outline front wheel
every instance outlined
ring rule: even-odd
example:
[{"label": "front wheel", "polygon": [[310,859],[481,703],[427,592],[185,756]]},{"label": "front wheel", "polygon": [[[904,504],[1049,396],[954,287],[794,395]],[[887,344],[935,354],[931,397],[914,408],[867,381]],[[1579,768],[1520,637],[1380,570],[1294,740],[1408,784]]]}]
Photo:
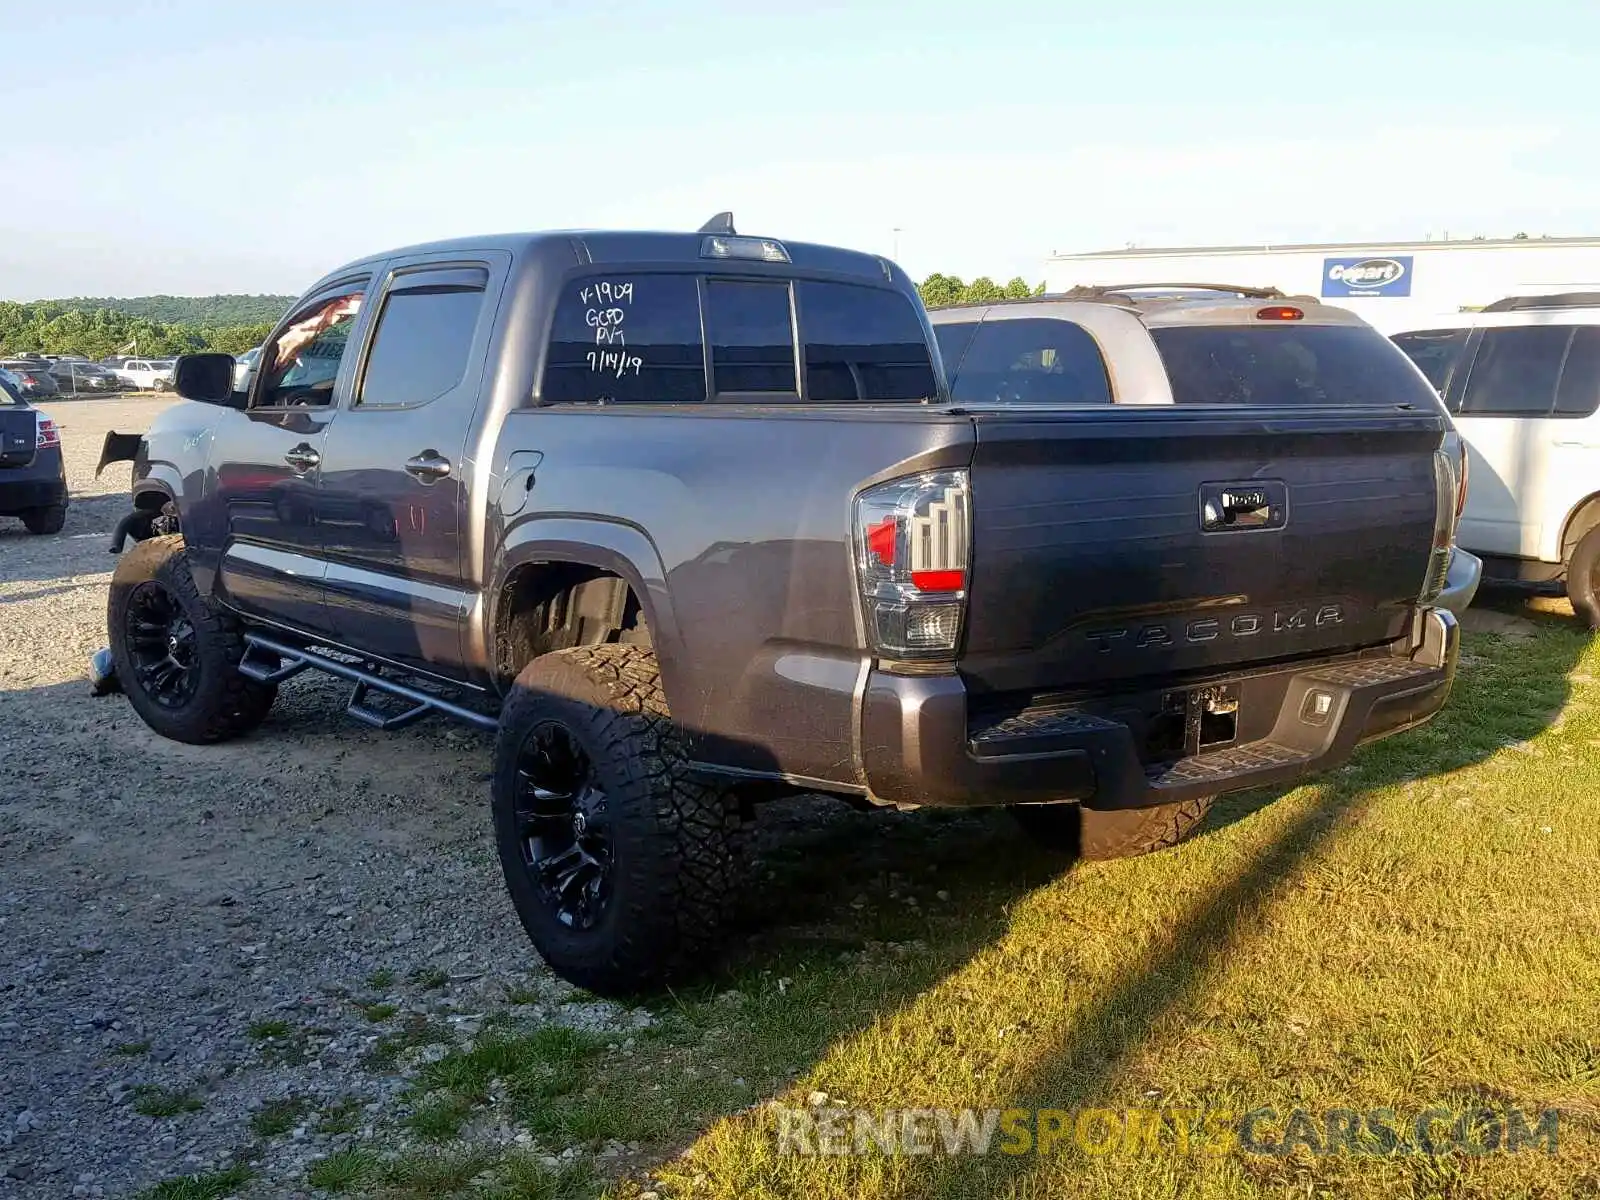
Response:
[{"label": "front wheel", "polygon": [[154,731],[174,740],[194,744],[209,744],[242,735],[259,725],[273,702],[277,688],[245,678],[237,669],[246,648],[238,620],[200,594],[191,576],[182,535],[166,535],[143,540],[123,555],[112,577],[108,608],[108,637],[119,683],[138,714]]},{"label": "front wheel", "polygon": [[1015,819],[1034,840],[1049,849],[1070,853],[1085,861],[1100,861],[1137,856],[1168,848],[1186,840],[1196,830],[1211,807],[1214,798],[1206,797],[1194,800],[1168,803],[1144,808],[1115,810],[1088,809],[1079,804],[1019,805],[1010,809]]},{"label": "front wheel", "polygon": [[644,647],[613,644],[564,649],[537,658],[522,670],[501,712],[492,801],[497,849],[513,905],[532,943],[555,972],[572,983],[602,995],[629,995],[667,983],[713,949],[736,882],[740,817],[734,797],[692,775],[685,739],[670,719],[654,654]]},{"label": "front wheel", "polygon": [[1600,528],[1591,531],[1579,542],[1570,559],[1567,572],[1567,593],[1575,613],[1592,630],[1600,630]]},{"label": "front wheel", "polygon": [[31,509],[23,513],[21,518],[29,532],[36,535],[52,535],[60,532],[64,526],[67,512],[65,505],[54,505]]}]

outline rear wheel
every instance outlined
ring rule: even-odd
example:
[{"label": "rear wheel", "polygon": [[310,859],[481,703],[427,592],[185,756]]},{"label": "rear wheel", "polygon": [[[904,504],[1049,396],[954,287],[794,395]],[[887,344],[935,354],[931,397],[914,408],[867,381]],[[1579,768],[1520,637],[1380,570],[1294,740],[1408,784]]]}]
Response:
[{"label": "rear wheel", "polygon": [[38,535],[52,535],[60,532],[64,526],[67,510],[63,504],[29,509],[20,516],[30,533]]},{"label": "rear wheel", "polygon": [[261,724],[275,697],[277,688],[248,679],[236,670],[246,648],[238,620],[200,594],[192,578],[181,535],[167,535],[140,542],[123,556],[112,578],[108,611],[108,636],[119,683],[140,716],[153,730],[173,740],[202,745],[240,736]]},{"label": "rear wheel", "polygon": [[496,843],[508,889],[522,924],[540,954],[562,978],[602,995],[624,995],[650,989],[681,975],[713,949],[738,876],[740,817],[735,797],[691,774],[685,740],[670,719],[654,654],[644,647],[612,644],[559,650],[525,666],[502,710],[492,800]]},{"label": "rear wheel", "polygon": [[1567,593],[1575,613],[1591,630],[1600,630],[1600,527],[1588,533],[1577,545],[1568,564],[1567,579]]},{"label": "rear wheel", "polygon": [[1186,840],[1197,828],[1210,808],[1214,798],[1206,797],[1195,800],[1163,804],[1145,808],[1117,810],[1094,810],[1075,804],[1014,806],[1010,811],[1021,826],[1038,843],[1052,849],[1072,854],[1088,862],[1137,856],[1168,848]]}]

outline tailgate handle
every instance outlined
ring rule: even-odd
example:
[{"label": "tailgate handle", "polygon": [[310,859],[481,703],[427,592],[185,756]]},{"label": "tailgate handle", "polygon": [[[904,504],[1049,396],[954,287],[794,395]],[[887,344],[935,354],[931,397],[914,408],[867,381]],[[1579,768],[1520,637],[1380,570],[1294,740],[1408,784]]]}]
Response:
[{"label": "tailgate handle", "polygon": [[1205,484],[1200,488],[1201,529],[1210,532],[1280,529],[1285,523],[1287,490],[1279,480],[1234,484]]}]

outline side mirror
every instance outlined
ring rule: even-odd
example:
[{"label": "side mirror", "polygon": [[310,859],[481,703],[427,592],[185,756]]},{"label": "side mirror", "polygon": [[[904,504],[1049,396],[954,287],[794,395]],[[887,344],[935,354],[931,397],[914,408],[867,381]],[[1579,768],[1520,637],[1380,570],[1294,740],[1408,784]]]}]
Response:
[{"label": "side mirror", "polygon": [[181,398],[198,402],[231,406],[235,404],[233,388],[234,357],[223,352],[180,355],[174,368],[173,381],[174,389]]}]

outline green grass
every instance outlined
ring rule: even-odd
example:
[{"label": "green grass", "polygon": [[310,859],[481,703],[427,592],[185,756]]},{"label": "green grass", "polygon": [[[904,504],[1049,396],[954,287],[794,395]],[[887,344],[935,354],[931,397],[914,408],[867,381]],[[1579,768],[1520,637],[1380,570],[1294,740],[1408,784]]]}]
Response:
[{"label": "green grass", "polygon": [[399,1011],[397,1006],[391,1003],[373,1003],[362,1006],[361,1011],[368,1021],[374,1023],[380,1023],[391,1018]]},{"label": "green grass", "polygon": [[151,1041],[146,1040],[141,1042],[133,1042],[120,1044],[112,1048],[111,1053],[116,1056],[129,1057],[137,1057],[148,1053],[152,1045]]},{"label": "green grass", "polygon": [[489,1151],[473,1147],[455,1147],[431,1151],[412,1152],[397,1159],[385,1173],[385,1183],[390,1190],[400,1195],[427,1198],[450,1195],[461,1191],[477,1176],[495,1163],[495,1156]]},{"label": "green grass", "polygon": [[[663,1195],[706,1197],[1122,1197],[1551,1197],[1584,1194],[1600,1179],[1600,764],[1600,648],[1566,618],[1535,612],[1527,640],[1470,632],[1451,705],[1432,725],[1363,749],[1350,765],[1283,794],[1227,797],[1190,844],[1145,859],[1070,867],[1033,852],[999,815],[914,813],[877,837],[853,817],[778,850],[777,913],[729,977],[658,1005],[667,1029],[639,1040],[636,1055],[582,1064],[565,1095],[564,1133],[627,1129],[661,1153],[692,1142],[692,1157],[663,1162]],[[1561,1109],[1559,1153],[1370,1157],[1341,1154],[1180,1153],[1171,1127],[1152,1153],[1129,1141],[1093,1154],[1070,1135],[1049,1154],[828,1157],[777,1154],[775,1113],[746,1106],[768,1097],[801,1104],[816,1090],[869,1110],[913,1107],[1083,1109],[1277,1109],[1263,1129],[1276,1140],[1295,1107],[1322,1119],[1327,1109],[1393,1107],[1401,1116],[1487,1104]],[[548,1122],[532,1109],[518,1113],[535,1127]]]},{"label": "green grass", "polygon": [[445,987],[449,981],[448,971],[435,967],[426,967],[415,970],[411,977],[412,983],[425,990],[436,990]]},{"label": "green grass", "polygon": [[280,1136],[292,1130],[315,1105],[306,1097],[290,1097],[266,1103],[251,1119],[251,1128],[257,1136],[265,1138]]},{"label": "green grass", "polygon": [[254,1174],[247,1165],[239,1164],[220,1171],[179,1177],[163,1181],[138,1193],[138,1200],[222,1200],[250,1182]]},{"label": "green grass", "polygon": [[366,982],[367,987],[375,991],[385,991],[393,985],[396,979],[396,974],[391,968],[380,968],[375,970],[367,977]]},{"label": "green grass", "polygon": [[279,1019],[261,1019],[253,1022],[247,1027],[246,1036],[253,1041],[266,1041],[286,1038],[290,1034],[293,1028],[289,1022]]},{"label": "green grass", "polygon": [[539,992],[522,985],[512,984],[505,987],[505,995],[508,1003],[514,1005],[530,1005],[538,1003],[541,998]]},{"label": "green grass", "polygon": [[457,1136],[472,1112],[472,1102],[454,1093],[437,1097],[431,1097],[420,1102],[404,1122],[414,1133],[426,1140],[437,1142],[447,1141]]},{"label": "green grass", "polygon": [[187,1091],[146,1084],[134,1088],[133,1110],[139,1114],[155,1118],[165,1118],[201,1110],[204,1102]]},{"label": "green grass", "polygon": [[317,1127],[320,1132],[328,1134],[345,1134],[352,1133],[361,1126],[363,1113],[363,1103],[359,1099],[346,1097],[324,1107],[317,1116]]},{"label": "green grass", "polygon": [[306,1181],[309,1186],[337,1193],[356,1191],[376,1180],[380,1172],[380,1162],[371,1151],[358,1147],[353,1147],[333,1153],[313,1163],[307,1171]]},{"label": "green grass", "polygon": [[451,1031],[441,1023],[415,1013],[403,1019],[399,1029],[380,1037],[363,1061],[369,1069],[376,1071],[391,1071],[396,1067],[399,1057],[405,1050],[431,1044],[449,1044],[454,1040]]},{"label": "green grass", "polygon": [[597,1193],[598,1183],[592,1166],[581,1160],[555,1171],[543,1165],[533,1154],[512,1151],[492,1167],[494,1182],[472,1193],[473,1200],[587,1200]]}]

